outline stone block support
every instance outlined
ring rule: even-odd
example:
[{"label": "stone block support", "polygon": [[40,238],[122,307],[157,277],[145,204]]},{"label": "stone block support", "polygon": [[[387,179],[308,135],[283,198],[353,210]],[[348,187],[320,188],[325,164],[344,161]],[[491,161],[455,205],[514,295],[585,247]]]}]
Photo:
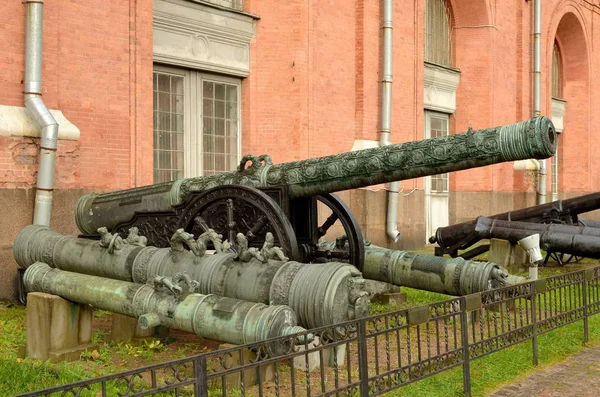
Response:
[{"label": "stone block support", "polygon": [[135,318],[115,313],[112,314],[112,322],[110,338],[109,337],[110,342],[119,343],[123,342],[130,343],[141,343],[142,341],[155,336],[155,328],[149,328],[144,330],[139,327],[137,319]]},{"label": "stone block support", "polygon": [[495,239],[490,239],[490,248],[488,257],[488,261],[492,262],[504,267],[512,274],[522,272],[527,270],[529,266],[529,262],[527,257],[527,253],[524,249],[517,245],[514,245],[505,240]]},{"label": "stone block support", "polygon": [[27,300],[26,333],[27,338],[25,352],[27,357],[39,360],[64,361],[78,360],[82,351],[95,347],[92,343],[92,307],[70,302],[58,296],[44,293],[29,293]]}]

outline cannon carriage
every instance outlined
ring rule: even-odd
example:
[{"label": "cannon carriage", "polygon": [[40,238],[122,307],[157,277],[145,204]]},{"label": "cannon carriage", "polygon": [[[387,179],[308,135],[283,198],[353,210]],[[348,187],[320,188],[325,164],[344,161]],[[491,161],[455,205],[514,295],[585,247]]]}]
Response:
[{"label": "cannon carriage", "polygon": [[[148,239],[148,244],[166,248],[175,230],[183,229],[197,237],[211,229],[229,241],[235,251],[237,234],[242,232],[251,247],[262,247],[265,243],[266,232],[272,232],[276,243],[290,259],[306,263],[330,259],[348,261],[362,271],[365,254],[363,236],[356,220],[347,205],[333,194],[339,191],[529,158],[547,158],[554,153],[556,146],[556,134],[551,121],[542,116],[519,123],[429,139],[274,165],[269,156],[244,156],[237,170],[228,173],[186,179],[116,192],[85,195],[78,201],[75,220],[84,237],[97,238],[98,228],[103,227],[124,237],[130,228],[135,227]],[[336,222],[340,222],[347,239],[347,250],[323,249],[317,242]],[[327,208],[328,214],[318,214],[320,208]]]}]

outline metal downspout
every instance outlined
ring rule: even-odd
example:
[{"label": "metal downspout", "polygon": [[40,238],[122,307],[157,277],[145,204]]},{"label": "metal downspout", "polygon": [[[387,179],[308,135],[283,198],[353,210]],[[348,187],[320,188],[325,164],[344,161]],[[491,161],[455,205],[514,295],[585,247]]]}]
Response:
[{"label": "metal downspout", "polygon": [[[542,8],[541,4],[542,0],[534,0],[534,46],[533,61],[534,65],[533,76],[533,116],[536,117],[541,115],[541,30]],[[546,160],[544,159],[539,161],[539,166],[537,184],[537,192],[536,201],[538,205],[546,203],[547,179],[547,169]]]},{"label": "metal downspout", "polygon": [[[392,44],[393,40],[393,0],[383,0],[383,19],[382,28],[383,32],[382,89],[381,116],[381,123],[379,137],[379,145],[382,146],[390,145],[391,115],[392,84],[393,52]],[[398,181],[389,183],[388,200],[387,204],[386,231],[388,237],[395,242],[399,241],[400,235],[397,222],[399,188],[400,184]]]},{"label": "metal downspout", "polygon": [[37,121],[41,128],[40,141],[40,155],[33,220],[34,225],[50,226],[52,201],[58,132],[58,124],[42,100],[42,48],[43,26],[43,0],[25,0],[26,14],[26,33],[24,91],[24,104],[31,114]]}]

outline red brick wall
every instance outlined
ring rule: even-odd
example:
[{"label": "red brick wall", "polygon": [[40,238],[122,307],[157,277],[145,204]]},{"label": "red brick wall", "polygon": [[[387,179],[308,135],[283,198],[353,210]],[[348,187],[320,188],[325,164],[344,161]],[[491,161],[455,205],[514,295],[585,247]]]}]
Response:
[{"label": "red brick wall", "polygon": [[[116,189],[151,182],[152,108],[152,67],[151,2],[125,2],[117,0],[70,1],[48,0],[44,6],[43,73],[43,98],[48,108],[61,110],[81,131],[81,139],[77,142],[59,141],[56,188]],[[1,0],[0,5],[0,33],[4,43],[0,55],[0,105],[23,106],[22,85],[24,62],[24,37],[25,7],[20,2]],[[0,138],[0,146],[6,149],[0,151],[0,188],[29,187],[35,184],[36,165],[34,160],[37,139]]]},{"label": "red brick wall", "polygon": [[[277,162],[349,150],[355,139],[378,139],[380,100],[380,5],[378,1],[294,0],[285,2],[246,0],[246,10],[261,16],[251,48],[251,74],[243,83],[243,152],[270,152]],[[151,44],[151,4],[144,1],[46,1],[45,6],[44,68],[44,99],[48,107],[60,109],[81,131],[81,141],[60,143],[56,188],[118,189],[151,182]],[[494,2],[475,0],[448,0],[452,8],[456,65],[461,71],[456,112],[450,123],[456,131],[514,122],[531,116],[531,40],[532,2]],[[563,25],[581,24],[580,28],[558,30],[566,42],[583,44],[569,46],[571,55],[565,89],[568,103],[561,169],[563,174],[562,191],[595,190],[600,183],[600,173],[589,148],[595,134],[590,128],[596,116],[591,110],[597,102],[598,77],[594,74],[596,33],[591,28],[599,8],[583,1],[544,1],[543,30],[543,72],[542,112],[550,114],[549,69],[552,43],[562,17],[569,14]],[[423,138],[423,34],[424,2],[395,4],[392,142],[399,142]],[[22,106],[24,6],[7,0],[0,3],[0,30],[5,40],[0,58],[0,104]],[[450,187],[457,191],[520,191],[533,189],[529,180],[506,164],[453,174]],[[23,159],[35,151],[33,139],[0,138],[4,150],[0,155],[0,187],[26,187],[35,183],[35,164]],[[405,181],[403,188],[423,187],[421,181]]]}]

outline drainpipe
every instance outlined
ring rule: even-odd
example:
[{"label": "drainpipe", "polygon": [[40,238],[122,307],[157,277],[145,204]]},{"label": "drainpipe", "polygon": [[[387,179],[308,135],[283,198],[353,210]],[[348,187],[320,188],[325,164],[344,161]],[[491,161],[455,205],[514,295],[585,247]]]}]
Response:
[{"label": "drainpipe", "polygon": [[[393,52],[392,44],[393,36],[393,0],[383,0],[383,20],[382,29],[383,33],[382,90],[381,119],[379,137],[379,145],[382,146],[390,145],[391,113]],[[387,212],[386,231],[387,235],[392,241],[397,242],[400,237],[397,221],[399,188],[399,182],[391,182],[389,186],[387,208]]]},{"label": "drainpipe", "polygon": [[58,133],[58,124],[42,100],[42,48],[43,26],[43,0],[25,0],[26,14],[26,34],[24,92],[24,103],[26,107],[41,127],[40,142],[40,155],[33,220],[34,225],[50,226],[51,212]]},{"label": "drainpipe", "polygon": [[[533,116],[536,117],[541,115],[541,27],[542,9],[541,4],[542,0],[534,0],[534,47],[533,62],[534,66],[533,77]],[[537,192],[536,201],[538,205],[546,203],[547,179],[547,171],[546,160],[544,159],[539,161],[539,165],[537,183]]]}]

